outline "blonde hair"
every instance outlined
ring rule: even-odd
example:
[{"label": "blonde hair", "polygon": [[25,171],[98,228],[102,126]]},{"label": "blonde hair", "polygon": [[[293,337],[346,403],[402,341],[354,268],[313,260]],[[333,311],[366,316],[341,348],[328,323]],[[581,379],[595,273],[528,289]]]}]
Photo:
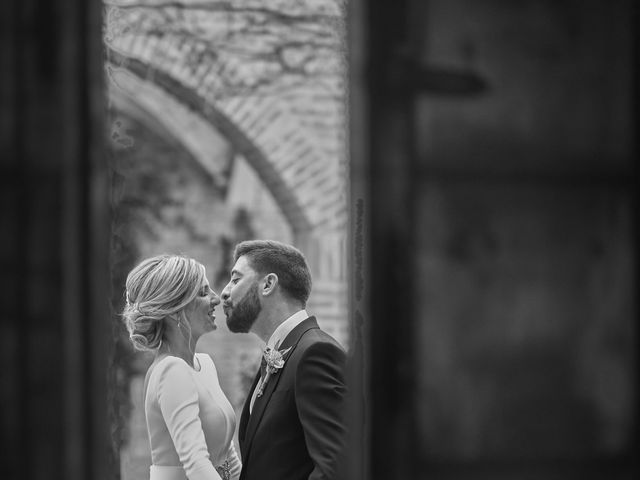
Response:
[{"label": "blonde hair", "polygon": [[165,254],[145,259],[130,272],[126,281],[126,304],[122,315],[132,343],[137,350],[152,351],[159,349],[163,342],[166,318],[172,318],[178,322],[185,320],[184,309],[197,295],[205,277],[205,267],[194,259],[181,255],[169,255]]}]

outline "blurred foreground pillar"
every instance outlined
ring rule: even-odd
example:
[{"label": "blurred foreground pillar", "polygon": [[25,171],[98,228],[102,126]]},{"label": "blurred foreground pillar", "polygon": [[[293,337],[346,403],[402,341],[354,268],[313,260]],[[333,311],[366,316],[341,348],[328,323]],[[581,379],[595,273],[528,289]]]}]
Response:
[{"label": "blurred foreground pillar", "polygon": [[6,0],[0,3],[0,183],[0,254],[1,262],[0,305],[1,317],[0,348],[2,409],[1,477],[8,479],[86,480],[111,479],[106,414],[106,377],[107,347],[110,337],[108,303],[108,206],[106,166],[102,159],[102,121],[103,115],[101,21],[102,3],[96,0]]},{"label": "blurred foreground pillar", "polygon": [[630,479],[637,475],[638,421],[638,202],[637,197],[638,3],[626,0],[476,2],[472,0],[404,0],[395,2],[356,0],[350,3],[350,100],[352,179],[352,307],[355,338],[364,338],[360,348],[362,369],[351,378],[356,391],[353,412],[364,412],[363,426],[354,430],[352,478],[391,479],[519,480]]}]

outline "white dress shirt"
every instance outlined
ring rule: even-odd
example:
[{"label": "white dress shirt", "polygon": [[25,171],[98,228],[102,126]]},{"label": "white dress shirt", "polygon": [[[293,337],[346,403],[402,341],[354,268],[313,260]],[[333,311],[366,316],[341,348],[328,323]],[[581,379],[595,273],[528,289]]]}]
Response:
[{"label": "white dress shirt", "polygon": [[[292,330],[309,317],[308,313],[303,309],[298,311],[289,317],[277,327],[267,342],[266,346],[272,349],[276,348],[276,350]],[[252,412],[253,406],[262,382],[262,377],[258,382],[252,396],[249,411]]]}]

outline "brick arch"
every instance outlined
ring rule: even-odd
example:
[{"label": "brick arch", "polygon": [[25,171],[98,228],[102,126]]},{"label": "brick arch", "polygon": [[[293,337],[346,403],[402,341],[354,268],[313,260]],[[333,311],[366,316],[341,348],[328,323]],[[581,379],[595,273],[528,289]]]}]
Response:
[{"label": "brick arch", "polygon": [[[171,97],[163,90],[138,77],[127,70],[108,68],[108,78],[107,87],[109,103],[115,110],[148,125],[167,141],[179,145],[181,149],[187,152],[193,161],[197,163],[206,171],[216,188],[222,192],[226,191],[229,182],[228,175],[231,165],[233,153],[227,141],[213,126],[194,115],[184,106]],[[115,126],[114,132],[117,131],[119,141],[124,145],[134,145],[136,138],[129,138],[126,132]]]},{"label": "brick arch", "polygon": [[[338,1],[326,0],[311,3],[292,1],[262,8],[234,0],[230,2],[205,2],[183,8],[173,4],[149,2],[142,6],[119,4],[107,8],[105,37],[108,57],[113,64],[125,64],[127,68],[161,86],[208,119],[239,147],[275,196],[297,232],[347,228],[346,187],[348,173],[345,136],[346,122],[342,51],[339,45],[339,25],[344,14]],[[263,43],[278,45],[261,54],[266,56],[248,61],[240,54],[229,56],[216,51],[211,42],[225,42],[224,36],[211,40],[204,31],[218,32],[245,39],[242,48],[252,51],[252,43],[261,41],[256,35],[264,34]],[[273,58],[283,55],[280,72],[270,76],[264,73],[274,66]],[[290,40],[273,40],[269,34]],[[313,58],[309,63],[304,63],[304,58]]]},{"label": "brick arch", "polygon": [[[163,90],[167,96],[176,98],[180,103],[214,126],[224,136],[255,170],[278,204],[296,236],[303,236],[312,229],[312,224],[296,197],[271,161],[267,157],[256,143],[226,113],[203,101],[195,91],[183,85],[169,74],[153,67],[139,60],[125,57],[121,54],[111,51],[109,55],[112,66],[125,67],[126,71],[134,75],[139,79],[148,82]],[[173,133],[179,138],[181,133],[174,129]],[[215,179],[217,173],[212,172]],[[130,97],[135,92],[129,92]]]},{"label": "brick arch", "polygon": [[[204,30],[213,31],[229,20],[227,14],[237,17],[242,1],[201,3],[192,8],[199,12],[188,20],[184,16],[189,10],[170,5],[123,8],[107,8],[105,37],[108,63],[120,67],[162,89],[215,127],[243,154],[270,191],[292,228],[296,244],[306,253],[314,278],[314,287],[309,307],[322,321],[323,326],[345,344],[349,336],[347,318],[347,240],[348,218],[347,188],[349,171],[346,156],[346,122],[344,86],[340,56],[335,43],[331,45],[332,26],[340,22],[339,2],[328,0],[317,2],[288,2],[292,9],[274,14],[282,22],[279,26],[281,35],[291,35],[290,21],[295,18],[305,22],[315,22],[313,26],[305,25],[304,32],[322,31],[310,44],[296,37],[293,43],[307,49],[319,48],[307,74],[297,83],[284,75],[265,87],[259,73],[254,75],[252,68],[260,68],[257,63],[245,62],[241,56],[230,59],[218,56],[209,39],[202,35]],[[242,8],[248,8],[254,27],[261,29],[267,26],[255,19],[265,12],[242,4]],[[226,88],[229,80],[248,79],[247,88],[241,91]],[[256,38],[236,29],[233,33],[250,43]],[[170,22],[172,14],[182,23],[178,27]],[[288,57],[293,64],[300,58]],[[216,41],[226,41],[221,35]],[[329,47],[324,43],[329,38]]]}]

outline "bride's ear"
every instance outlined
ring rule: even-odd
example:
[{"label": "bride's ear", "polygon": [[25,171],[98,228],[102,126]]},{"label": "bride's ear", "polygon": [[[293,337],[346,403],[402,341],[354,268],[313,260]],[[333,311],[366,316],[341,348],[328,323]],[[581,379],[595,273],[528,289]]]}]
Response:
[{"label": "bride's ear", "polygon": [[268,296],[274,292],[279,280],[277,275],[274,273],[270,273],[264,277],[262,290],[261,292],[263,296]]}]

